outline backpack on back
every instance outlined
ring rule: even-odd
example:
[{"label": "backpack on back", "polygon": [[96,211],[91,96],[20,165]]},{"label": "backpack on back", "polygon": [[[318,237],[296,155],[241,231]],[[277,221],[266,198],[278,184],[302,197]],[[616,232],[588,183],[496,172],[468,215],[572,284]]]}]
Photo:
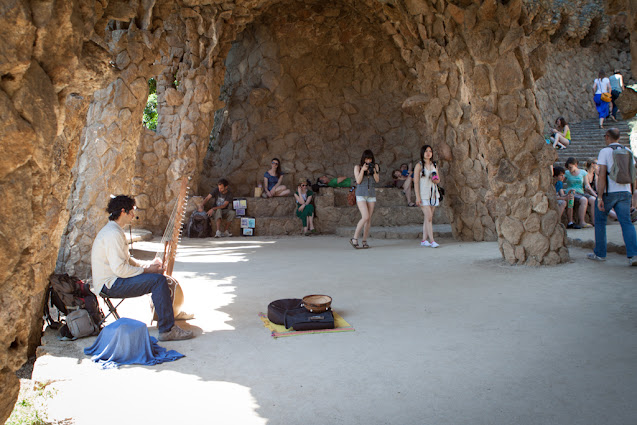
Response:
[{"label": "backpack on back", "polygon": [[[60,335],[65,338],[72,339],[98,334],[104,315],[100,308],[96,297],[90,290],[89,285],[76,277],[65,274],[54,274],[49,277],[50,284],[47,291],[44,309],[44,316],[50,327],[54,329],[60,328]],[[57,310],[57,321],[53,317],[52,310]]]},{"label": "backpack on back", "polygon": [[635,180],[637,176],[637,171],[634,164],[634,160],[631,151],[619,145],[609,146],[613,151],[612,154],[613,164],[608,172],[608,177],[618,184],[632,184]]}]

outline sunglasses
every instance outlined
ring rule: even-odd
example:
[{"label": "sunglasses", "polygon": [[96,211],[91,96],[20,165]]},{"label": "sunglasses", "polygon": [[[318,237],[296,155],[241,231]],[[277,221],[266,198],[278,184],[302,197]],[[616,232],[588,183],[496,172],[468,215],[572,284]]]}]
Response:
[{"label": "sunglasses", "polygon": [[273,161],[272,164],[275,165],[279,165],[279,163],[275,161]]},{"label": "sunglasses", "polygon": [[302,184],[299,186],[304,187],[308,186],[306,185],[308,184]]}]

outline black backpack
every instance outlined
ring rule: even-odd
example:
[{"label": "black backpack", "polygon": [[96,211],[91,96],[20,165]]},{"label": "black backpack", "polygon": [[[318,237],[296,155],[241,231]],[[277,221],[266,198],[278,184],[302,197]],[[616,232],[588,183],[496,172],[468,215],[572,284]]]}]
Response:
[{"label": "black backpack", "polygon": [[[91,291],[89,285],[80,279],[76,277],[65,274],[52,274],[49,279],[49,286],[47,290],[44,308],[44,317],[50,327],[54,329],[59,329],[60,335],[64,338],[74,339],[80,337],[89,335],[74,335],[69,329],[66,318],[75,311],[84,310],[87,312],[93,326],[93,330],[90,334],[94,335],[99,333],[103,321],[105,317],[99,306],[97,298]],[[54,306],[57,311],[54,318],[52,312]]]},{"label": "black backpack", "polygon": [[191,215],[186,228],[186,236],[190,238],[206,238],[212,236],[212,228],[210,223],[210,219],[205,212],[194,211]]}]

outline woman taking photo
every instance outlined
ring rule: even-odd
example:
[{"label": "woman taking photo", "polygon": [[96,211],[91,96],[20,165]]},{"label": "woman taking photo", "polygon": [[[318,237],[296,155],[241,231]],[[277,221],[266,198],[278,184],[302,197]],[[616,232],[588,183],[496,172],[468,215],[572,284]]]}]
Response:
[{"label": "woman taking photo", "polygon": [[286,188],[286,186],[282,185],[283,172],[281,170],[281,161],[277,158],[273,158],[271,162],[271,169],[264,173],[264,191],[262,196],[265,198],[270,198],[276,196],[286,196],[290,194],[290,190]]},{"label": "woman taking photo", "polygon": [[420,151],[420,155],[421,161],[415,166],[414,173],[415,192],[417,204],[422,210],[424,215],[423,230],[423,239],[420,246],[437,248],[440,245],[434,240],[432,223],[435,207],[439,205],[440,196],[438,186],[440,179],[435,161],[433,161],[433,148],[429,145],[424,145]]},{"label": "woman taking photo", "polygon": [[[371,219],[376,201],[375,192],[375,183],[379,183],[379,166],[375,162],[374,156],[372,150],[365,150],[362,155],[359,165],[355,165],[354,174],[357,185],[356,188],[356,202],[361,214],[361,218],[358,223],[353,237],[349,242],[354,248],[369,248],[367,241],[371,224]],[[362,245],[359,247],[358,238],[362,228],[363,230],[363,236]]]},{"label": "woman taking photo", "polygon": [[314,192],[308,189],[307,179],[300,179],[298,189],[294,194],[296,202],[296,215],[301,219],[303,227],[302,234],[306,236],[310,236],[310,232],[315,232],[313,221],[314,215],[314,207],[311,203]]}]

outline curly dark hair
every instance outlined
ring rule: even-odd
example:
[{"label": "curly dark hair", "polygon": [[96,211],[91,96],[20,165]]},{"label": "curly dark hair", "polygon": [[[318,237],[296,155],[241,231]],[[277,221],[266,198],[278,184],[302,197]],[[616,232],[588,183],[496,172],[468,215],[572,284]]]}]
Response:
[{"label": "curly dark hair", "polygon": [[118,195],[111,198],[106,209],[109,214],[109,220],[114,221],[119,219],[123,209],[125,213],[130,212],[135,206],[135,199],[129,196],[125,195]]}]

